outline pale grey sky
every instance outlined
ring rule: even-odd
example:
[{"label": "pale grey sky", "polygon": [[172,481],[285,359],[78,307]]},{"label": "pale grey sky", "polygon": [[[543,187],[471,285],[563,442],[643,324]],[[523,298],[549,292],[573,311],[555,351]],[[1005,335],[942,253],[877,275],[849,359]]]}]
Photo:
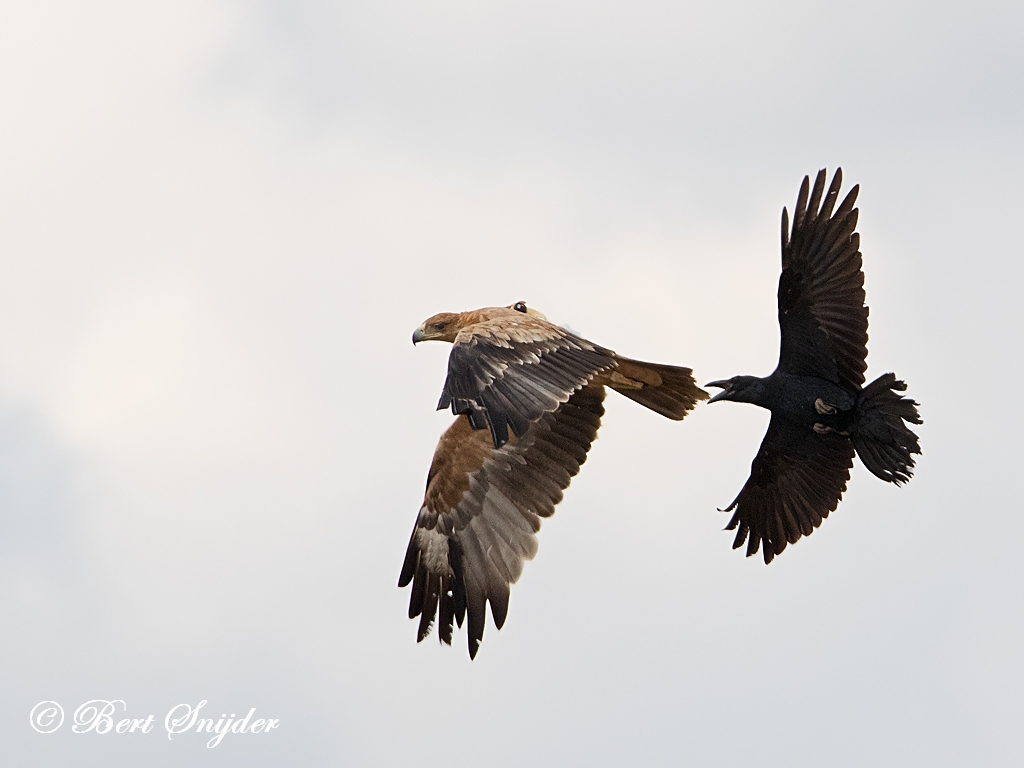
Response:
[{"label": "pale grey sky", "polygon": [[[1010,3],[822,3],[318,2],[42,2],[0,6],[0,616],[0,741],[12,764],[31,766],[523,765],[1008,766],[1020,763],[1024,567],[1017,552],[1024,527],[1018,499],[1023,249],[1016,233],[1024,168],[1024,9]],[[768,413],[730,404],[702,407],[678,425],[613,396],[589,461],[541,532],[539,553],[514,589],[504,630],[488,625],[478,659],[470,664],[461,631],[450,650],[431,639],[418,646],[397,577],[435,443],[451,416],[435,413],[448,349],[408,343],[411,332],[428,314],[524,300],[599,343],[631,356],[692,366],[700,381],[772,370],[777,354],[778,218],[805,174],[839,165],[862,188],[860,229],[871,312],[869,378],[894,369],[921,403],[923,455],[914,481],[897,490],[857,466],[838,512],[769,567],[732,551],[720,512],[744,483]],[[130,716],[156,715],[151,734],[35,734],[27,720],[34,703],[53,698],[69,712],[92,698],[125,699]],[[193,733],[167,740],[161,721],[173,705],[207,699],[213,711],[281,718],[276,732],[228,738],[212,751]]]}]

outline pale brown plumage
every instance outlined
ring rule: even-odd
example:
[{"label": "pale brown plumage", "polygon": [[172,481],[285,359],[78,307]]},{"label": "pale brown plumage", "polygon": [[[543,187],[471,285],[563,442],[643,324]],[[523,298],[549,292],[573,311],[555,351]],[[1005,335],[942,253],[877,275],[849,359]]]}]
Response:
[{"label": "pale brown plumage", "polygon": [[412,585],[409,617],[420,617],[418,640],[426,637],[438,612],[440,640],[450,645],[455,621],[460,627],[468,613],[469,653],[474,658],[483,634],[487,602],[497,629],[506,618],[510,585],[519,578],[524,562],[535,556],[540,518],[550,516],[585,459],[600,426],[606,385],[670,419],[678,420],[708,395],[695,385],[690,369],[641,362],[621,357],[549,322],[520,302],[510,307],[488,308],[459,314],[445,313],[433,316],[415,331],[413,341],[440,340],[454,343],[439,408],[451,407],[457,418],[438,443],[428,477],[426,491],[406,555],[398,586]]},{"label": "pale brown plumage", "polygon": [[454,343],[448,362],[448,373],[438,408],[451,407],[454,414],[467,414],[473,427],[489,426],[496,449],[507,441],[509,432],[521,437],[532,422],[567,400],[572,393],[585,385],[607,386],[671,419],[680,420],[707,394],[696,386],[690,369],[629,360],[551,323],[519,302],[511,307],[488,308],[456,314],[443,312],[430,318],[414,332],[413,341],[438,340]]}]

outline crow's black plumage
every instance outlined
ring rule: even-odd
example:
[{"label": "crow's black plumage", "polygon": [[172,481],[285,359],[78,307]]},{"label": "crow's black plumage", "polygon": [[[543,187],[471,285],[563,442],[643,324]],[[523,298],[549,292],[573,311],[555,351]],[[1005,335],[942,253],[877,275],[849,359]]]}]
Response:
[{"label": "crow's black plumage", "polygon": [[782,334],[778,368],[768,377],[738,376],[706,385],[724,390],[709,401],[728,400],[751,403],[772,411],[770,425],[752,465],[749,479],[727,510],[734,513],[726,529],[737,529],[734,548],[747,544],[747,556],[755,554],[762,545],[765,564],[802,536],[809,535],[837,506],[848,481],[855,452],[874,475],[898,485],[910,479],[914,465],[912,454],[921,454],[918,439],[905,423],[921,424],[915,402],[898,394],[907,387],[889,372],[865,387],[868,321],[855,203],[859,189],[856,185],[835,209],[843,174],[838,168],[826,193],[824,169],[818,172],[812,189],[806,176],[801,186],[790,232],[787,210],[782,214],[782,270],[778,291],[778,317]]}]

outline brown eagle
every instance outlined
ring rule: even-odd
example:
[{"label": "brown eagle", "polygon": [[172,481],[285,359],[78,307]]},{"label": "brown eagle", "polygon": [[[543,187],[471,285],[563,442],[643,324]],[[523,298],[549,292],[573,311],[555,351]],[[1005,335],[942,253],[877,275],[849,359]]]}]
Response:
[{"label": "brown eagle", "polygon": [[521,302],[508,307],[495,307],[460,313],[442,313],[429,318],[413,333],[413,342],[437,340],[453,343],[439,409],[450,407],[457,418],[439,440],[429,472],[425,495],[407,551],[398,586],[412,585],[409,618],[419,617],[418,641],[425,639],[439,610],[439,640],[451,645],[454,621],[461,627],[468,613],[469,657],[475,657],[483,634],[487,602],[495,625],[500,630],[508,613],[509,585],[518,580],[525,562],[535,556],[541,517],[549,517],[584,460],[600,426],[606,386],[671,419],[680,420],[708,394],[695,385],[691,369],[629,360],[548,321]]}]

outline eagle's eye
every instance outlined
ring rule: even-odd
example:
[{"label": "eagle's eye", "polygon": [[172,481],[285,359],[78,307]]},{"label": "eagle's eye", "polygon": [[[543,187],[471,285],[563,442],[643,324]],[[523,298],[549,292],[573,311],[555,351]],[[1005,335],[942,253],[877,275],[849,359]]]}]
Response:
[{"label": "eagle's eye", "polygon": [[525,303],[521,301],[514,304],[513,309],[516,311],[523,313],[527,313],[527,307]]},{"label": "eagle's eye", "polygon": [[446,328],[447,324],[446,322],[437,322],[436,324],[435,322],[435,327],[438,331],[442,331]]}]

